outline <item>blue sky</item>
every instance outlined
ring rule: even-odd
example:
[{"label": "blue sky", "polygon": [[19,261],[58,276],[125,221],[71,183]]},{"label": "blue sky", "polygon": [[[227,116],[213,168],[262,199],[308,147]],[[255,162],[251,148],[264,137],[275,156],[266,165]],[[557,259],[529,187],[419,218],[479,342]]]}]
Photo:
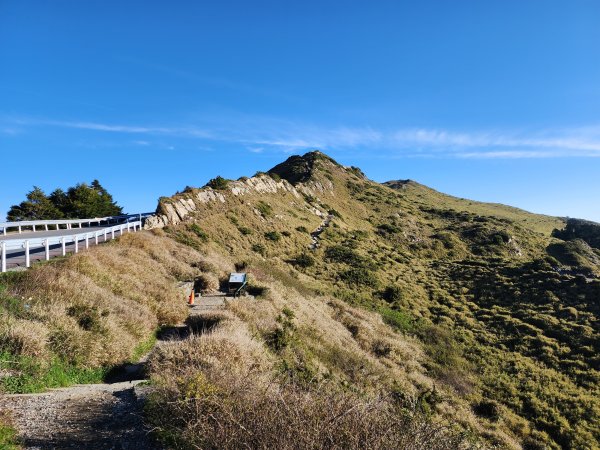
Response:
[{"label": "blue sky", "polygon": [[0,0],[0,217],[35,184],[48,191],[98,178],[128,211],[153,210],[159,196],[170,195],[188,185],[200,186],[216,175],[234,178],[270,168],[290,155],[318,148],[344,164],[360,166],[376,182],[408,177],[444,192],[466,198],[504,203],[547,214],[600,219],[600,2],[594,0],[386,1],[254,1],[54,1]]}]

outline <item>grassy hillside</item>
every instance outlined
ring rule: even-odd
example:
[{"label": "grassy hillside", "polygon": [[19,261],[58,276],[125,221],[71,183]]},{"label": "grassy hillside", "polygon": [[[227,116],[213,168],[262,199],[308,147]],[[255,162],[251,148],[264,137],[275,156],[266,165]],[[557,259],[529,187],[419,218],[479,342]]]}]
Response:
[{"label": "grassy hillside", "polygon": [[184,295],[176,286],[177,280],[192,278],[198,271],[189,265],[199,257],[192,249],[161,238],[159,230],[153,234],[147,233],[129,234],[115,241],[69,257],[38,264],[28,271],[3,273],[0,278],[0,389],[6,392],[33,392],[77,382],[99,381],[112,366],[120,364],[139,354],[148,344],[157,328],[162,325],[176,323],[184,319],[187,313],[183,299]]},{"label": "grassy hillside", "polygon": [[[598,302],[600,291],[596,250],[583,240],[565,242],[555,230],[566,227],[563,219],[533,214],[506,206],[473,202],[441,194],[413,182],[392,182],[382,185],[367,180],[359,169],[343,167],[318,151],[280,164],[267,173],[278,184],[288,179],[300,195],[287,190],[274,193],[254,192],[233,196],[226,182],[219,188],[225,200],[205,203],[179,224],[166,226],[165,231],[176,240],[200,249],[206,245],[248,269],[257,281],[264,276],[295,290],[308,303],[313,296],[322,296],[341,305],[377,314],[396,333],[391,341],[411,340],[423,350],[422,375],[430,379],[443,400],[432,400],[430,409],[482,437],[490,445],[536,448],[596,448],[600,442]],[[315,348],[321,338],[312,341],[307,335],[299,339],[305,349],[298,370],[333,373],[338,383],[354,383],[349,373],[336,372]],[[401,392],[422,396],[424,387],[406,382],[407,376],[390,374],[402,387]],[[317,249],[310,249],[311,233],[328,214],[333,220],[321,235]],[[175,196],[195,201],[196,190]],[[373,384],[389,390],[387,385],[373,377]],[[375,352],[389,353],[384,344]],[[312,333],[324,333],[319,326]],[[352,335],[353,323],[346,327]]]},{"label": "grassy hillside", "polygon": [[384,185],[396,190],[407,190],[411,198],[416,202],[421,202],[425,205],[443,207],[457,211],[466,211],[481,216],[492,216],[509,220],[520,224],[527,228],[545,235],[550,235],[554,229],[562,229],[565,225],[564,219],[555,217],[537,214],[533,214],[515,207],[494,203],[479,202],[455,197],[441,193],[411,180],[396,180],[383,183]]},{"label": "grassy hillside", "polygon": [[[206,188],[189,188],[171,197],[161,198],[151,230],[73,257],[41,265],[28,272],[1,277],[0,348],[4,353],[3,364],[14,375],[0,380],[22,380],[31,373],[47,373],[56,362],[70,373],[104,369],[130,358],[160,324],[180,321],[185,313],[176,283],[200,277],[207,290],[218,285],[233,269],[249,272],[254,300],[238,300],[213,320],[219,324],[211,334],[163,346],[151,356],[150,367],[154,390],[148,406],[148,418],[169,448],[257,447],[302,448],[597,448],[600,444],[599,272],[596,228],[588,223],[567,225],[562,219],[532,214],[514,208],[453,198],[412,182],[373,183],[358,168],[341,166],[322,153],[316,152],[293,158],[260,175],[231,182],[217,177]],[[76,345],[65,346],[64,330],[76,336]],[[18,390],[25,382],[3,381],[5,389]],[[23,362],[32,357],[43,363],[31,370]],[[34,330],[36,339],[29,339],[25,330]]]}]

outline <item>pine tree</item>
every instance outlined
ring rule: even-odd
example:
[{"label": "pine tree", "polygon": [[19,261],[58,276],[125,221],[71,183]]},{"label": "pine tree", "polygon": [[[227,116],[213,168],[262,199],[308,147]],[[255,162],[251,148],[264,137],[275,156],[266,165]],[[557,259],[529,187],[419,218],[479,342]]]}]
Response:
[{"label": "pine tree", "polygon": [[64,211],[67,216],[72,218],[97,217],[109,216],[122,214],[122,208],[117,205],[113,200],[112,196],[101,186],[98,180],[94,180],[90,186],[85,183],[80,183],[73,187],[69,188],[66,194],[66,203],[64,207]]},{"label": "pine tree", "polygon": [[81,183],[69,188],[66,192],[59,188],[55,190],[48,196],[38,187],[34,186],[33,190],[27,194],[27,199],[19,204],[11,207],[7,215],[8,221],[41,220],[48,220],[66,218],[72,219],[77,218],[87,218],[122,215],[122,208],[116,204],[111,194],[102,186],[98,180],[93,180],[91,184]]},{"label": "pine tree", "polygon": [[7,219],[10,221],[37,220],[46,220],[59,219],[65,216],[63,214],[45,194],[41,188],[34,186],[33,190],[28,193],[26,197],[27,199],[18,205],[12,205],[7,215]]}]

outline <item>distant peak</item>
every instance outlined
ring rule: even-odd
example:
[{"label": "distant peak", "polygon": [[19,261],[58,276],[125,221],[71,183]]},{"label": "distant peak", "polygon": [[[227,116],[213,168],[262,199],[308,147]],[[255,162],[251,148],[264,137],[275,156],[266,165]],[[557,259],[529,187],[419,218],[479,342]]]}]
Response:
[{"label": "distant peak", "polygon": [[393,180],[387,181],[383,183],[382,184],[387,186],[393,189],[404,189],[408,186],[415,186],[419,184],[413,180],[409,179],[404,179],[406,180]]},{"label": "distant peak", "polygon": [[341,167],[337,162],[327,155],[318,150],[314,150],[301,155],[295,155],[291,156],[285,161],[275,166],[268,171],[268,173],[277,175],[294,185],[308,181],[314,175],[317,161],[325,161]]}]

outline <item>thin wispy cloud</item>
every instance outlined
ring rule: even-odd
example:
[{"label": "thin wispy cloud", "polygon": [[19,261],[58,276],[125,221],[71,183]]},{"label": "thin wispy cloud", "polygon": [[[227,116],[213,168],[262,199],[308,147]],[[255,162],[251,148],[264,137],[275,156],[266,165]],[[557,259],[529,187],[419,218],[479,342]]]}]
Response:
[{"label": "thin wispy cloud", "polygon": [[281,99],[296,103],[300,102],[305,103],[304,99],[279,90],[268,87],[259,86],[218,76],[208,76],[205,74],[201,75],[191,70],[186,70],[179,67],[151,62],[133,58],[116,58],[120,61],[145,68],[194,85],[228,90],[246,95]]},{"label": "thin wispy cloud", "polygon": [[370,152],[377,151],[380,157],[435,157],[495,159],[578,157],[600,157],[600,126],[593,126],[553,130],[517,131],[486,131],[467,132],[439,129],[417,128],[378,129],[371,127],[324,127],[280,120],[257,118],[206,123],[201,122],[174,126],[160,126],[106,123],[85,121],[67,121],[19,118],[4,126],[18,125],[22,130],[28,127],[57,127],[118,134],[127,134],[140,136],[133,141],[136,145],[147,145],[151,136],[165,136],[197,140],[205,143],[216,142],[241,144],[251,152],[279,151],[286,153],[316,148],[324,150],[350,150]]}]

